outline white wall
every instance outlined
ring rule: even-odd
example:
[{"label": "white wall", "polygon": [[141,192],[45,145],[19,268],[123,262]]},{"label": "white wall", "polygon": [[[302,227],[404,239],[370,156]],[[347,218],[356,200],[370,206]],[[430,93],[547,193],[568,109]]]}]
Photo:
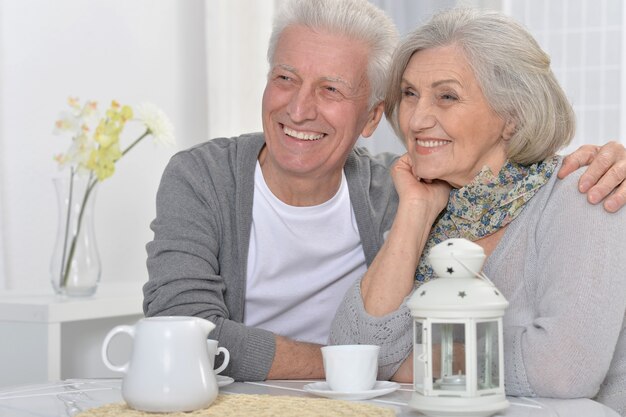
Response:
[{"label": "white wall", "polygon": [[[57,223],[57,209],[51,178],[59,173],[52,156],[65,150],[69,140],[52,134],[53,124],[69,95],[98,101],[104,109],[112,99],[131,105],[150,100],[164,110],[175,125],[179,149],[207,139],[206,112],[206,77],[204,23],[204,0],[54,0],[0,0],[0,215],[1,249],[4,245],[4,266],[0,257],[0,287],[21,288],[49,286],[49,265]],[[103,265],[103,281],[147,280],[145,244],[153,237],[148,225],[154,216],[154,200],[161,172],[175,148],[165,149],[144,141],[118,163],[115,175],[101,184],[96,201],[96,232]]]}]

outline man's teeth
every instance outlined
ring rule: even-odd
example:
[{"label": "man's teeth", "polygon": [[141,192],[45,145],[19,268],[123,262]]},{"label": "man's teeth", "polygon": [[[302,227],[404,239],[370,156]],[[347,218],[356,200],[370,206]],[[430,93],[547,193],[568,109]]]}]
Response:
[{"label": "man's teeth", "polygon": [[325,135],[323,134],[314,134],[308,133],[298,132],[294,130],[284,127],[284,133],[292,137],[303,140],[316,140],[320,139]]},{"label": "man's teeth", "polygon": [[423,147],[431,148],[445,145],[449,143],[448,141],[434,140],[417,140],[417,145]]}]

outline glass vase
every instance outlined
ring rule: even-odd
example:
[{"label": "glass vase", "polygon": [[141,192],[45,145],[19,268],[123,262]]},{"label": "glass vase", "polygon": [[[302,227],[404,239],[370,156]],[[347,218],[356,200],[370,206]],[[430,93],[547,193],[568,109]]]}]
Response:
[{"label": "glass vase", "polygon": [[57,197],[58,209],[58,229],[51,264],[51,280],[54,291],[60,295],[83,297],[92,295],[96,292],[101,275],[101,263],[95,237],[94,218],[94,205],[98,183],[90,176],[81,176],[73,173],[69,177],[53,179]]}]

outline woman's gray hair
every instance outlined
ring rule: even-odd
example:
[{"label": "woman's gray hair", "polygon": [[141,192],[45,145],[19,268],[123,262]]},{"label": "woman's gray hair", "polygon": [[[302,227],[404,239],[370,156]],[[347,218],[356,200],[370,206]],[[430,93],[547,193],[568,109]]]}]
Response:
[{"label": "woman's gray hair", "polygon": [[455,45],[463,51],[490,106],[503,120],[515,122],[515,132],[508,142],[507,155],[512,161],[522,164],[530,164],[543,160],[552,155],[571,141],[575,130],[575,117],[572,107],[550,68],[550,59],[524,27],[509,17],[497,12],[463,8],[456,8],[436,14],[431,20],[408,35],[400,44],[393,58],[384,112],[399,137],[403,136],[398,124],[398,110],[402,96],[400,85],[405,70],[413,54],[417,51],[451,45]]},{"label": "woman's gray hair", "polygon": [[274,18],[273,28],[268,47],[267,58],[271,67],[278,41],[283,30],[290,26],[301,25],[316,30],[323,30],[342,35],[363,42],[369,46],[370,50],[367,72],[371,91],[369,100],[370,108],[384,100],[387,83],[387,75],[391,61],[391,57],[398,41],[398,32],[393,22],[382,10],[365,0],[291,0],[282,3]]}]

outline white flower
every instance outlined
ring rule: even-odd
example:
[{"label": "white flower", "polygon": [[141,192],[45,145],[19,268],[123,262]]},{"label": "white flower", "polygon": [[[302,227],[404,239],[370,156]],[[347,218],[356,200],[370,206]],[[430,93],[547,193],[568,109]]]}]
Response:
[{"label": "white flower", "polygon": [[141,103],[136,108],[135,113],[138,119],[144,123],[157,142],[163,145],[175,146],[174,128],[171,122],[163,111],[162,111],[152,103]]},{"label": "white flower", "polygon": [[81,123],[83,122],[80,116],[68,111],[60,112],[58,119],[55,123],[53,134],[59,134],[68,133],[71,135],[76,135],[80,134],[81,130]]},{"label": "white flower", "polygon": [[55,124],[54,134],[59,134],[68,133],[73,137],[77,136],[90,129],[90,127],[98,121],[99,115],[96,102],[89,101],[81,107],[80,104],[76,98],[69,98],[67,103],[71,106],[71,111],[65,111],[61,112],[58,119]]},{"label": "white flower", "polygon": [[88,136],[84,134],[81,134],[73,139],[69,148],[66,153],[56,155],[54,158],[59,165],[59,169],[63,169],[70,166],[80,172],[88,170],[87,166],[91,153],[95,148],[95,144],[93,140],[90,140]]}]

